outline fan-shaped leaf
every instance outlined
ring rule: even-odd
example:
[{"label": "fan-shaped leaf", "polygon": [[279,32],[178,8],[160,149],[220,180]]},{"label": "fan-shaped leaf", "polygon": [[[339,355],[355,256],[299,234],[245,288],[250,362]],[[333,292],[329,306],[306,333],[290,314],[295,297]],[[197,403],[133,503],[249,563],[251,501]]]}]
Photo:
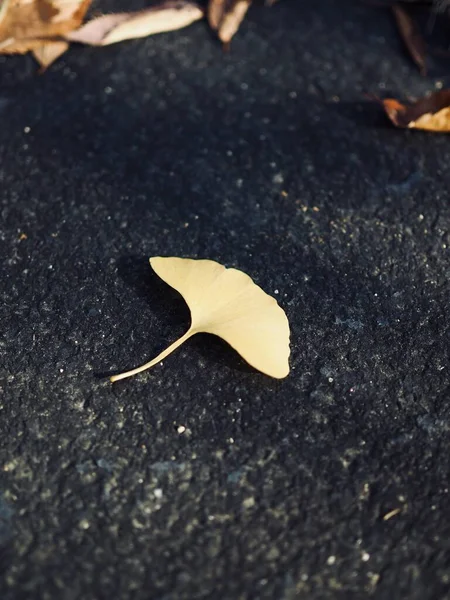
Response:
[{"label": "fan-shaped leaf", "polygon": [[274,378],[285,378],[289,372],[289,325],[286,315],[274,298],[268,295],[243,272],[232,268],[228,269],[213,260],[198,260],[170,257],[155,257],[150,259],[151,265],[159,277],[180,293],[188,305],[191,313],[191,326],[184,336],[178,340],[156,358],[137,369],[112,377],[112,382],[138,373],[156,364],[196,333],[203,332],[217,335],[227,342],[253,367]]}]

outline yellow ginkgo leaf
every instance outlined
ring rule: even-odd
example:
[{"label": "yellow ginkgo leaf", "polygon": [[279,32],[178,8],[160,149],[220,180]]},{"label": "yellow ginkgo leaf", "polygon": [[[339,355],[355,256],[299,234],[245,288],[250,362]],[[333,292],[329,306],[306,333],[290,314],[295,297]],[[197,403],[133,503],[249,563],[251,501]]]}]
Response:
[{"label": "yellow ginkgo leaf", "polygon": [[229,344],[253,367],[274,378],[285,378],[289,372],[289,325],[286,315],[274,298],[265,293],[248,275],[236,269],[228,269],[213,260],[198,260],[173,257],[152,257],[150,263],[157,275],[180,293],[188,305],[191,313],[191,326],[183,336],[171,345],[156,358],[136,369],[111,377],[113,382],[136,374],[154,366],[196,333],[204,332],[219,336]]}]

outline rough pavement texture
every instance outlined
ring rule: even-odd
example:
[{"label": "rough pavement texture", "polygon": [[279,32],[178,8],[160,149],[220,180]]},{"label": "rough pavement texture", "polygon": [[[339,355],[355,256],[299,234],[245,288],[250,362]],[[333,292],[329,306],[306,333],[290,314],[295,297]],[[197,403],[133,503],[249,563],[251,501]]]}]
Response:
[{"label": "rough pavement texture", "polygon": [[[415,95],[434,89],[435,79],[421,79],[404,52],[388,12],[360,4],[286,0],[269,9],[253,8],[228,54],[223,54],[203,22],[179,32],[101,49],[74,47],[42,77],[31,57],[0,58],[1,346],[0,448],[0,599],[84,599],[189,600],[193,598],[307,600],[362,598],[423,600],[448,598],[450,579],[449,473],[449,225],[449,136],[395,130],[363,92]],[[246,271],[285,308],[292,326],[292,376],[278,382],[249,369],[225,344],[210,336],[197,336],[154,370],[113,386],[103,375],[136,366],[156,354],[186,328],[189,318],[184,302],[151,273],[147,257],[160,254],[210,258]]]}]

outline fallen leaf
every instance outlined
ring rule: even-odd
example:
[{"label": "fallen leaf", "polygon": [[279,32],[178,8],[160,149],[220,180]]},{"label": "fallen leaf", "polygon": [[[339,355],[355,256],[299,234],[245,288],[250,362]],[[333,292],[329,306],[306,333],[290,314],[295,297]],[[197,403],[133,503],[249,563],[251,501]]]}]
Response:
[{"label": "fallen leaf", "polygon": [[381,100],[382,104],[387,115],[394,125],[401,128],[411,128],[439,132],[450,133],[450,90],[442,90],[409,105],[405,105],[392,98]]},{"label": "fallen leaf", "polygon": [[146,37],[153,34],[175,30],[189,25],[204,16],[204,11],[199,5],[183,0],[176,1],[166,1],[159,5],[143,10],[100,16],[90,21],[75,31],[72,31],[65,36],[67,40],[95,46],[104,46],[125,40]]},{"label": "fallen leaf", "polygon": [[226,8],[229,3],[229,0],[210,0],[208,5],[207,14],[208,21],[212,29],[216,31],[219,27],[222,19],[225,13]]},{"label": "fallen leaf", "polygon": [[227,46],[239,28],[250,6],[252,0],[210,0],[208,6],[208,11],[207,13],[208,21],[212,29],[216,31],[219,38]]},{"label": "fallen leaf", "polygon": [[426,52],[424,39],[423,39],[409,13],[403,7],[398,4],[393,4],[392,9],[401,36],[409,53],[413,60],[419,68],[421,74],[426,76]]},{"label": "fallen leaf", "polygon": [[31,51],[42,67],[46,67],[68,49],[68,43],[58,38],[79,27],[92,0],[3,0],[0,11],[0,54],[22,54]]},{"label": "fallen leaf", "polygon": [[232,268],[228,269],[213,260],[199,260],[170,257],[152,257],[149,262],[157,275],[182,295],[191,312],[191,325],[187,332],[153,360],[133,370],[111,377],[112,382],[137,374],[157,364],[192,336],[201,332],[213,334],[220,337],[227,342],[253,367],[274,378],[285,378],[289,372],[289,325],[286,315],[274,298],[268,295],[243,272]]}]

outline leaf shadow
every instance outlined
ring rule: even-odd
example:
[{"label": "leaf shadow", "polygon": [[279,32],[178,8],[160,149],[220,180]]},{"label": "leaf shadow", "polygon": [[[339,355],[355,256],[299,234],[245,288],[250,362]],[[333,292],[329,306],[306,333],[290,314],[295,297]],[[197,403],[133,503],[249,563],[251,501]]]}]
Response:
[{"label": "leaf shadow", "polygon": [[118,276],[123,280],[127,287],[131,288],[138,297],[144,299],[158,319],[167,327],[178,328],[184,323],[186,330],[190,323],[190,314],[188,306],[179,293],[164,282],[153,270],[149,264],[148,258],[144,256],[136,254],[121,256],[118,261]]},{"label": "leaf shadow", "polygon": [[353,124],[366,129],[375,129],[380,130],[393,129],[383,109],[382,103],[374,99],[372,100],[353,102],[341,102],[333,104],[328,104],[328,108],[337,113],[341,117],[353,122]]}]

